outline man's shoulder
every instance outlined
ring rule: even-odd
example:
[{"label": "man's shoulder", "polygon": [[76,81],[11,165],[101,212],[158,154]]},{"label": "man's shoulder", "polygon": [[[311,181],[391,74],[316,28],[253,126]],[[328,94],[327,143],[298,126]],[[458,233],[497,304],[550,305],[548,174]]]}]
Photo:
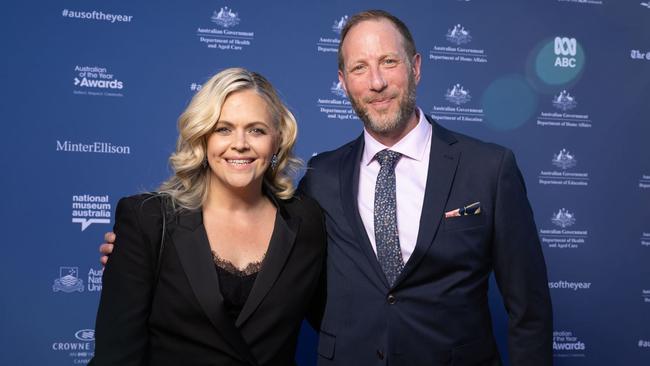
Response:
[{"label": "man's shoulder", "polygon": [[464,158],[471,157],[483,160],[491,159],[492,158],[501,159],[503,155],[511,151],[507,148],[498,144],[484,141],[468,135],[448,129],[433,121],[433,133],[440,139],[447,142],[455,149],[463,153]]},{"label": "man's shoulder", "polygon": [[313,168],[316,167],[321,167],[332,166],[337,165],[340,160],[348,157],[348,155],[352,149],[362,142],[359,137],[335,149],[327,151],[321,152],[311,157],[308,165]]}]

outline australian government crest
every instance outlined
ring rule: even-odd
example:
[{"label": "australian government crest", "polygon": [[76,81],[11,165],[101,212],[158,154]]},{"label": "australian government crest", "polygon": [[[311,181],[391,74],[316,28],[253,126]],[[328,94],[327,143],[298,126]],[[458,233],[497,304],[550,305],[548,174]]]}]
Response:
[{"label": "australian government crest", "polygon": [[348,120],[355,119],[359,119],[352,107],[352,106],[339,80],[332,82],[328,95],[317,100],[317,107],[320,113],[324,115],[328,119]]},{"label": "australian government crest", "polygon": [[342,15],[341,17],[334,19],[333,23],[330,29],[332,32],[325,32],[319,36],[319,38],[316,44],[316,48],[317,52],[328,53],[337,53],[340,41],[340,35],[343,28],[349,19],[348,15]]},{"label": "australian government crest", "polygon": [[574,228],[577,222],[576,214],[565,208],[560,208],[557,212],[553,212],[549,221],[553,226],[551,227],[540,227],[540,241],[549,248],[570,249],[576,249],[585,244],[588,238],[588,230],[580,228]]},{"label": "australian government crest", "polygon": [[566,90],[563,90],[553,97],[550,104],[555,110],[551,110],[541,111],[537,119],[537,126],[542,127],[586,128],[592,128],[592,121],[588,114],[580,113],[576,113],[574,110],[578,109],[578,102],[576,97],[572,95]]},{"label": "australian government crest", "polygon": [[589,186],[589,173],[583,170],[573,169],[578,166],[578,159],[573,153],[565,148],[563,148],[558,152],[552,155],[552,159],[550,159],[550,164],[548,168],[540,170],[538,178],[538,183],[541,185],[562,186],[585,187]]},{"label": "australian government crest", "polygon": [[444,41],[434,45],[429,54],[429,60],[435,61],[450,62],[477,63],[488,63],[488,56],[485,49],[468,45],[473,42],[473,36],[469,29],[459,23],[448,29],[444,37]]},{"label": "australian government crest", "polygon": [[484,122],[484,114],[482,108],[471,106],[472,96],[469,89],[459,83],[456,83],[449,87],[444,94],[444,102],[433,106],[431,114],[436,120],[443,121],[472,122]]},{"label": "australian government crest", "polygon": [[238,12],[227,6],[223,6],[218,10],[214,10],[209,19],[213,24],[198,27],[196,32],[199,42],[203,44],[209,49],[213,49],[227,52],[232,51],[236,52],[241,51],[252,45],[255,37],[255,31],[236,29],[240,24],[243,21]]}]

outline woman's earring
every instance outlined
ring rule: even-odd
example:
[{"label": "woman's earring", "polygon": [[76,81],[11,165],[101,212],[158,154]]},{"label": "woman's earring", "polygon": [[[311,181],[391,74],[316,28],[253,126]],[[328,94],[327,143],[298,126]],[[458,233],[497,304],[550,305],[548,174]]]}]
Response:
[{"label": "woman's earring", "polygon": [[274,170],[276,169],[279,162],[279,160],[277,156],[277,154],[273,154],[270,165],[271,169]]},{"label": "woman's earring", "polygon": [[201,164],[202,168],[205,169],[207,168],[208,164],[207,158],[203,160]]}]

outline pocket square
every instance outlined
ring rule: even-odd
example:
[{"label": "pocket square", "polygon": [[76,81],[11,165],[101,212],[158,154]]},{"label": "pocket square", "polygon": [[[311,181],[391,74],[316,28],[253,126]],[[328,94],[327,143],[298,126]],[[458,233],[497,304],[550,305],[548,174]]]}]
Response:
[{"label": "pocket square", "polygon": [[480,202],[476,202],[460,208],[445,212],[445,218],[457,217],[461,216],[476,215],[480,214],[481,212]]}]

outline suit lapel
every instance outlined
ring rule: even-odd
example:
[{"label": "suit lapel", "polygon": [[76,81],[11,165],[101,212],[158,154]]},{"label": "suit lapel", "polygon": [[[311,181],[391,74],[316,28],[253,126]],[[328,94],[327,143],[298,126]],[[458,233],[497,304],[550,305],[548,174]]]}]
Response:
[{"label": "suit lapel", "polygon": [[300,222],[300,218],[296,217],[290,217],[283,208],[282,204],[278,201],[276,201],[277,210],[274,228],[262,268],[258,274],[247,300],[236,322],[236,326],[239,327],[251,316],[260,304],[275,282],[283,269],[293,247]]},{"label": "suit lapel", "polygon": [[210,321],[234,350],[232,355],[255,366],[256,362],[240,332],[235,326],[234,322],[225,309],[219,286],[219,282],[212,257],[208,239],[202,221],[202,214],[200,210],[180,214],[178,218],[178,224],[171,234],[174,245],[183,268],[193,291],[201,307],[206,314]]},{"label": "suit lapel", "polygon": [[383,271],[380,266],[367,234],[366,230],[358,210],[358,199],[360,164],[364,145],[363,134],[351,145],[346,157],[341,158],[340,183],[341,201],[346,218],[353,231],[357,234],[360,249],[365,255],[376,276],[370,276],[376,280],[372,282],[380,288],[385,288],[389,286]]},{"label": "suit lapel", "polygon": [[431,142],[431,147],[426,186],[416,246],[403,271],[396,281],[397,286],[411,271],[415,269],[431,245],[444,215],[444,211],[450,192],[460,157],[460,153],[452,149],[452,145],[457,141],[449,132],[427,117],[433,128]]}]

